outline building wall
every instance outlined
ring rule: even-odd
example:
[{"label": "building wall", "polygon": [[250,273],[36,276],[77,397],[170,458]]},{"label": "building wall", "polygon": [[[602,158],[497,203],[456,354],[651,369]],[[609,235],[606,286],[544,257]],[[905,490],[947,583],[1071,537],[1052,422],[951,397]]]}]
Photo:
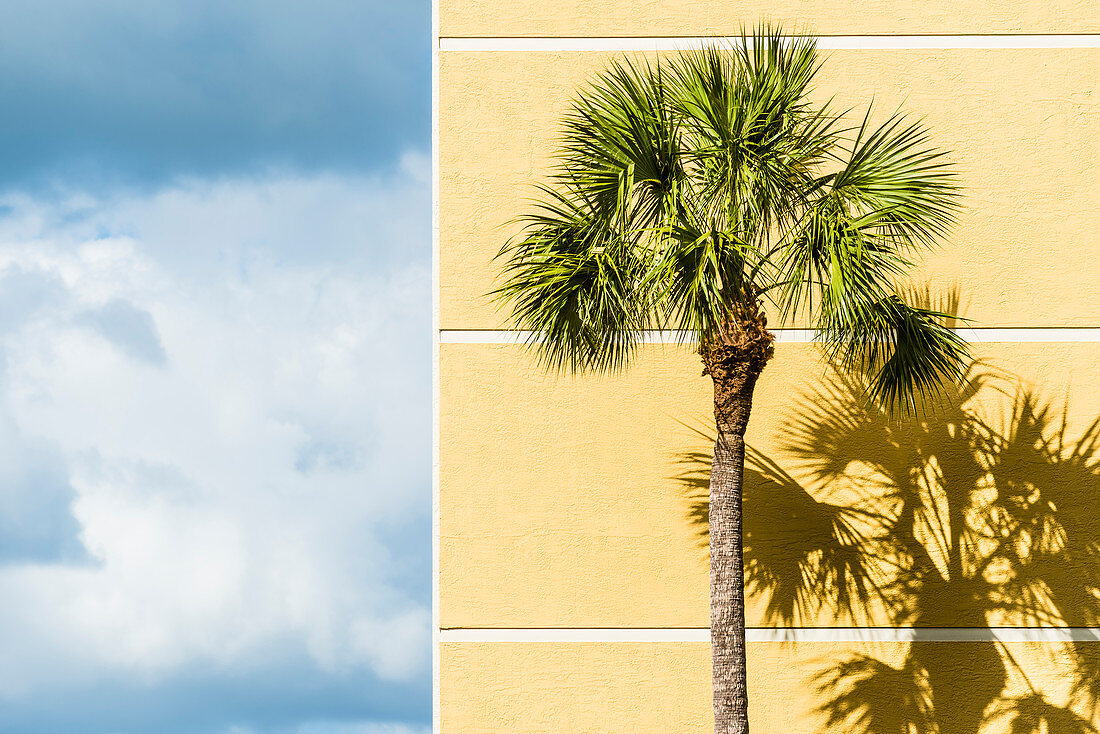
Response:
[{"label": "building wall", "polygon": [[[845,106],[873,100],[882,115],[900,108],[925,118],[938,144],[954,151],[966,191],[965,211],[951,240],[922,263],[918,281],[940,291],[956,289],[978,340],[975,352],[1003,382],[976,397],[988,415],[1007,416],[1006,393],[1022,383],[1064,401],[1070,436],[1100,415],[1100,290],[1093,261],[1100,246],[1100,4],[1096,0],[1040,2],[945,1],[716,3],[707,1],[439,0],[436,28],[437,116],[437,728],[444,732],[696,732],[710,729],[707,560],[697,510],[698,498],[683,480],[686,456],[704,451],[711,389],[690,349],[668,344],[647,345],[634,368],[616,377],[564,377],[546,374],[506,332],[505,315],[487,298],[500,264],[492,262],[548,165],[558,117],[579,85],[616,53],[653,56],[694,42],[691,37],[730,36],[764,16],[821,35],[826,60],[816,94]],[[749,600],[751,717],[756,732],[827,731],[814,678],[858,654],[896,666],[914,649],[873,604],[860,624],[839,629],[826,613],[778,631],[761,594]],[[925,632],[917,646],[959,676],[961,698],[983,687],[974,662],[992,652],[1011,660],[1001,700],[1037,691],[1056,704],[1070,701],[1071,666],[1059,633],[1032,629],[998,633],[981,630]],[[815,349],[794,332],[782,332],[776,355],[760,380],[748,441],[768,456],[782,456],[789,424],[827,374]],[[1034,627],[1037,622],[1005,617],[991,623]],[[1005,731],[1003,720],[981,731]]]}]

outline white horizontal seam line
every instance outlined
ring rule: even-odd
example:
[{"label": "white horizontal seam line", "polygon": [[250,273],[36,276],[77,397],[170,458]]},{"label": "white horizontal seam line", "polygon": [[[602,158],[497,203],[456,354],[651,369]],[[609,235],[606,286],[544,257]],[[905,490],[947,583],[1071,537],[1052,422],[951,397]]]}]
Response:
[{"label": "white horizontal seam line", "polygon": [[[1079,343],[1100,342],[1100,328],[1037,328],[961,328],[954,330],[966,340],[975,343],[1018,342],[1056,342]],[[532,332],[513,330],[444,330],[439,331],[439,342],[444,343],[492,344],[515,344],[532,340]],[[664,330],[640,331],[640,341],[647,343],[677,343],[686,341],[683,332]],[[778,343],[804,343],[812,341],[815,332],[811,329],[772,329]]]},{"label": "white horizontal seam line", "polygon": [[[1047,642],[1100,641],[1100,628],[1033,628],[1011,627],[987,628],[750,628],[745,632],[748,642],[861,642],[958,641]],[[709,640],[709,628],[662,628],[644,629],[606,628],[516,629],[462,628],[440,630],[440,642],[654,642],[705,642]]]},{"label": "white horizontal seam line", "polygon": [[[977,49],[1100,48],[1100,34],[995,34],[973,35],[929,34],[925,35],[840,35],[817,37],[818,48],[832,50]],[[664,36],[660,37],[440,37],[439,48],[443,51],[491,52],[496,51],[636,51],[683,50],[731,40],[732,36],[697,36],[685,37]]]}]

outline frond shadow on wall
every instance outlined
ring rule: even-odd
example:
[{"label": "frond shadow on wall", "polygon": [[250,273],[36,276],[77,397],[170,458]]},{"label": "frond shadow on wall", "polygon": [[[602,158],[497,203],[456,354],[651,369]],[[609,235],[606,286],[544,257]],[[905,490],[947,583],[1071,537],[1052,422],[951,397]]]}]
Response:
[{"label": "frond shadow on wall", "polygon": [[[784,627],[808,626],[824,616],[837,624],[928,628],[1023,626],[1100,627],[1100,418],[1071,438],[1065,412],[1028,389],[1004,390],[1008,383],[976,363],[963,386],[944,396],[934,411],[904,420],[888,416],[863,402],[864,387],[845,375],[834,374],[801,402],[801,412],[787,424],[782,437],[782,463],[751,448],[747,453],[744,496],[746,581],[749,594],[764,601],[764,623]],[[862,654],[835,663],[813,678],[827,730],[872,734],[976,734],[992,723],[1012,734],[1076,734],[1097,731],[1079,712],[1100,709],[1100,645],[1095,641],[1057,642],[1059,662],[1071,684],[1058,696],[1045,693],[1008,645],[995,640],[948,644],[921,640],[918,633],[899,665]],[[704,450],[682,453],[679,481],[688,503],[688,516],[706,545],[710,452]],[[1008,410],[993,416],[988,396],[999,391]],[[1025,682],[1025,694],[1009,694],[1009,677]]]}]

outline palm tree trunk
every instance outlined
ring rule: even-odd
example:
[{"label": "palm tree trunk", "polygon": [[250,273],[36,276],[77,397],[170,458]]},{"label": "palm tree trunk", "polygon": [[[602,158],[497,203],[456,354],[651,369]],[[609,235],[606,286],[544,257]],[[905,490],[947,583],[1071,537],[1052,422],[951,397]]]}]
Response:
[{"label": "palm tree trunk", "polygon": [[710,486],[710,580],[713,699],[716,734],[748,734],[748,724],[742,536],[742,485],[744,461],[744,439],[734,431],[720,429],[715,447]]},{"label": "palm tree trunk", "polygon": [[744,438],[752,405],[753,393],[758,376],[773,353],[773,335],[767,332],[762,317],[757,321],[739,325],[734,338],[725,337],[700,349],[706,371],[713,379],[717,436],[711,472],[709,522],[712,667],[715,734],[745,734],[749,731],[745,631],[745,604],[742,541],[742,498],[745,452]]}]

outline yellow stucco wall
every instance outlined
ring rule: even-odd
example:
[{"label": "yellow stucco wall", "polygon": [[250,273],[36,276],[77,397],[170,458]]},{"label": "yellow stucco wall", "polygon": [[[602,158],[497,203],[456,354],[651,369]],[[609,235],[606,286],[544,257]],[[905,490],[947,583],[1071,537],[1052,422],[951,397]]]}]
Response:
[{"label": "yellow stucco wall", "polygon": [[[676,478],[683,473],[682,454],[708,448],[708,441],[693,431],[707,428],[711,398],[709,379],[701,377],[697,358],[687,347],[648,345],[634,367],[622,376],[563,378],[544,373],[522,346],[514,345],[441,344],[440,353],[440,501],[444,510],[440,519],[439,615],[442,627],[704,627],[709,623],[707,557],[691,513],[694,498]],[[1001,392],[1018,379],[1039,387],[1059,405],[1067,394],[1071,436],[1100,414],[1100,386],[1093,377],[1100,359],[1100,343],[1000,344],[980,345],[974,354],[1005,375],[984,393],[992,416],[1004,408]],[[780,344],[758,385],[747,442],[783,462],[783,426],[798,415],[804,398],[826,372],[810,344]],[[749,623],[761,625],[761,599],[750,603]]]},{"label": "yellow stucco wall", "polygon": [[[1100,138],[1100,48],[1060,49],[837,50],[829,52],[817,93],[844,108],[876,100],[876,109],[888,114],[900,108],[925,118],[938,144],[950,148],[962,174],[967,206],[951,241],[941,250],[929,255],[920,276],[936,286],[958,285],[967,296],[967,316],[985,326],[1089,326],[1100,323],[1100,283],[1085,266],[1100,245],[1100,148],[1094,141]],[[534,194],[532,186],[550,163],[560,114],[577,86],[604,64],[609,54],[592,52],[524,53],[443,51],[440,56],[440,316],[442,329],[505,328],[504,314],[485,296],[497,283],[493,257],[513,230],[508,224]]]},{"label": "yellow stucco wall", "polygon": [[[478,641],[477,631],[546,628],[598,638],[602,628],[697,630],[708,625],[706,557],[693,490],[682,481],[685,452],[705,452],[711,389],[690,349],[671,345],[647,345],[630,371],[615,377],[548,376],[520,345],[451,342],[454,331],[507,329],[503,316],[485,295],[495,284],[493,256],[512,231],[508,221],[522,211],[553,150],[556,120],[576,88],[611,55],[604,51],[462,50],[456,39],[518,37],[670,37],[726,35],[765,16],[827,35],[976,34],[1100,34],[1100,1],[1006,2],[1000,1],[773,2],[508,0],[440,0],[438,39],[438,366],[438,723],[443,732],[706,732],[711,728],[709,648],[704,642]],[[1100,328],[1100,286],[1093,261],[1100,248],[1100,53],[1099,42],[1072,48],[967,48],[828,51],[817,94],[845,106],[873,99],[882,114],[900,108],[926,119],[938,143],[953,150],[966,186],[966,208],[951,241],[924,261],[917,279],[941,290],[957,286],[974,327]],[[826,724],[813,676],[858,654],[898,667],[910,651],[941,661],[946,681],[957,681],[961,709],[994,677],[993,642],[866,643],[807,641],[749,644],[752,731],[773,734],[847,730]],[[981,344],[975,350],[1010,394],[1015,384],[1031,385],[1066,409],[1071,437],[1100,414],[1100,342],[1087,336],[1080,341]],[[760,381],[748,441],[766,454],[784,462],[784,428],[827,374],[811,344],[783,343]],[[995,651],[1008,670],[1001,699],[1027,695],[1030,685],[1058,704],[1071,701],[1070,661],[1063,644],[1010,642]],[[994,385],[976,399],[994,419],[1012,404]],[[749,624],[768,626],[763,597],[749,599]],[[841,625],[824,612],[804,626]],[[985,725],[980,734],[1007,732],[1002,719]],[[890,623],[874,608],[862,625]],[[993,624],[1035,624],[994,614]],[[796,477],[813,483],[807,472],[788,466]],[[451,638],[454,629],[474,637]]]},{"label": "yellow stucco wall", "polygon": [[[541,733],[636,733],[706,732],[713,726],[710,712],[709,647],[704,643],[543,643],[452,643],[443,645],[441,692],[444,717],[440,731],[451,734]],[[759,643],[748,647],[750,718],[754,732],[765,734],[817,734],[822,731],[847,732],[841,728],[824,729],[826,717],[817,709],[831,696],[817,694],[816,676],[855,655],[863,655],[898,668],[910,647],[904,643]],[[999,684],[999,666],[987,664],[993,643],[984,642],[918,643],[918,654],[937,656],[944,662],[945,678],[958,680],[958,700],[943,703],[943,718],[964,717],[965,698],[990,681]],[[1031,683],[1045,682],[1052,696],[1067,695],[1067,682],[1061,674],[1068,662],[1059,645],[1039,643],[1009,643],[1004,646],[1022,667],[1027,666]],[[1009,665],[1006,688],[1008,696],[1027,695],[1028,683]],[[1009,734],[1004,721],[992,720],[980,729],[980,734]]]},{"label": "yellow stucco wall", "polygon": [[646,36],[699,36],[735,34],[740,26],[766,18],[790,26],[811,28],[821,35],[967,34],[1018,33],[1044,34],[1100,32],[1100,7],[1092,0],[1052,0],[1048,2],[1023,2],[1016,0],[895,0],[814,2],[810,0],[741,0],[737,2],[714,2],[710,0],[606,0],[597,3],[572,0],[441,0],[440,5],[440,32],[443,37],[578,36],[583,37]]}]

